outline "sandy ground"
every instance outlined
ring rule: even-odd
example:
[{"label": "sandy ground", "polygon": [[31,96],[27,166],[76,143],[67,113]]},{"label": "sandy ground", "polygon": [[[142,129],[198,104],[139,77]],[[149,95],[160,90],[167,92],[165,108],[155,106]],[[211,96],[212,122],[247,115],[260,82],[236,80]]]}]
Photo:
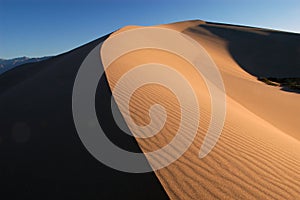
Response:
[{"label": "sandy ground", "polygon": [[[172,67],[185,76],[196,92],[196,96],[200,103],[200,123],[195,140],[182,157],[170,165],[155,172],[167,193],[171,199],[296,199],[300,197],[300,125],[299,121],[300,105],[300,94],[283,91],[278,87],[273,87],[257,81],[257,76],[291,77],[299,75],[299,35],[285,33],[276,31],[219,24],[206,23],[202,21],[188,21],[159,26],[172,29],[185,33],[201,44],[211,56],[221,73],[226,91],[227,109],[226,121],[220,138],[217,144],[210,154],[203,159],[199,159],[198,154],[210,121],[211,111],[210,97],[205,83],[189,63],[172,53],[153,49],[138,50],[127,54],[112,63],[106,72],[111,89],[114,90],[115,85],[122,75],[140,64],[152,62],[161,63]],[[137,138],[138,144],[144,152],[154,151],[168,144],[175,135],[180,123],[180,105],[174,94],[168,88],[158,85],[152,84],[143,86],[134,93],[130,102],[130,116],[122,115],[126,118],[131,117],[137,125],[147,125],[150,121],[148,113],[150,107],[155,103],[163,105],[167,113],[167,122],[157,135],[146,139]],[[118,32],[139,27],[132,26],[123,28]],[[133,80],[128,80],[126,84],[135,84]],[[124,103],[120,97],[119,108]],[[277,60],[285,64],[279,66]],[[284,51],[293,51],[288,54]],[[137,130],[131,130],[134,134]]]}]

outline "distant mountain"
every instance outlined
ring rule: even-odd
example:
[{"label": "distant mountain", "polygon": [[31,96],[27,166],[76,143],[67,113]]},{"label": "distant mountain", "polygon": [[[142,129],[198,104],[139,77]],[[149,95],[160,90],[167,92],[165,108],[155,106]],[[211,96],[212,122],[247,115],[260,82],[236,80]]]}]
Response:
[{"label": "distant mountain", "polygon": [[0,59],[0,74],[1,74],[17,66],[28,63],[38,62],[44,60],[45,60],[51,57],[52,56],[48,56],[37,58],[31,58],[27,57],[23,56],[25,57],[21,57],[10,59]]}]

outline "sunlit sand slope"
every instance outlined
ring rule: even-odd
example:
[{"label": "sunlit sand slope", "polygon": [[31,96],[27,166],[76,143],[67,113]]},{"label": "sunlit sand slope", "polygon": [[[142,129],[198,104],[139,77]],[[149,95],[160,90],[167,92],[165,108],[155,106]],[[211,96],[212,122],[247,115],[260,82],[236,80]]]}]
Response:
[{"label": "sunlit sand slope", "polygon": [[[222,134],[216,146],[205,158],[199,160],[199,150],[201,146],[210,122],[211,112],[211,102],[205,82],[195,71],[192,65],[176,55],[162,50],[148,49],[139,50],[126,54],[111,64],[106,73],[112,92],[121,76],[138,65],[145,63],[154,62],[168,65],[175,69],[189,81],[199,102],[200,114],[200,123],[195,140],[181,158],[168,166],[155,172],[167,193],[171,199],[296,199],[300,197],[300,125],[299,121],[300,105],[300,94],[283,91],[278,87],[272,87],[258,81],[256,76],[263,76],[284,77],[299,76],[299,35],[261,29],[209,23],[201,21],[189,21],[159,26],[172,29],[185,33],[201,44],[208,52],[216,64],[222,76],[226,91],[227,111],[226,118]],[[123,117],[131,117],[137,125],[147,125],[150,121],[149,110],[152,105],[156,103],[163,105],[167,113],[167,122],[157,135],[146,139],[136,138],[143,152],[153,151],[161,148],[169,143],[175,135],[180,123],[180,105],[174,93],[167,88],[160,85],[151,84],[142,86],[133,95],[130,102],[131,115]],[[138,27],[126,27],[118,32],[133,29]],[[133,80],[127,80],[126,84],[135,84]],[[119,105],[123,103],[121,98]],[[289,53],[284,52],[287,48]]]}]

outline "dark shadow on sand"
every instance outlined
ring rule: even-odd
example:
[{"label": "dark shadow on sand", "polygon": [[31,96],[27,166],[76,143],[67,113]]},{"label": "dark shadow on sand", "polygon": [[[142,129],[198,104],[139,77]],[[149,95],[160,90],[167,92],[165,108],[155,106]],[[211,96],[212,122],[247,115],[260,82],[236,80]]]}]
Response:
[{"label": "dark shadow on sand", "polygon": [[[77,71],[85,56],[98,44],[107,37],[103,37],[88,44],[69,52],[38,63],[26,64],[0,75],[0,189],[2,197],[8,199],[116,199],[168,199],[167,195],[154,173],[138,174],[123,173],[112,169],[102,164],[89,154],[81,142],[77,134],[73,120],[72,111],[72,90]],[[106,124],[106,128],[110,130],[110,138],[123,148],[141,152],[134,138],[124,135],[115,125],[112,120],[110,111],[110,97],[111,93],[105,75],[99,83],[102,89],[97,91],[96,108],[101,109],[102,115],[98,116],[101,123]]]},{"label": "dark shadow on sand", "polygon": [[[209,31],[213,34],[224,39],[228,42],[228,48],[230,53],[238,64],[247,72],[257,77],[275,77],[279,78],[284,77],[300,77],[300,34],[283,32],[253,28],[242,26],[237,26],[225,24],[211,23],[198,25],[201,27]],[[198,31],[195,29],[188,29],[192,31]]]}]

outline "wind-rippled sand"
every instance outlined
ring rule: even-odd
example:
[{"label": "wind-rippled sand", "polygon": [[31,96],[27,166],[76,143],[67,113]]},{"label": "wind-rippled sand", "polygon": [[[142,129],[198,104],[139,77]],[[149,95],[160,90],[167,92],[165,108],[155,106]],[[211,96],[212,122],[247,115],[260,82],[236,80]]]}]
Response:
[{"label": "wind-rippled sand", "polygon": [[[222,76],[226,90],[227,110],[226,119],[221,137],[212,151],[204,159],[199,159],[198,154],[210,122],[211,112],[211,106],[209,93],[204,81],[190,64],[183,59],[171,53],[162,50],[146,49],[131,52],[121,57],[113,63],[106,72],[112,91],[118,80],[129,70],[136,66],[144,63],[155,62],[173,67],[189,81],[196,93],[200,109],[200,125],[195,139],[189,149],[178,160],[166,167],[155,172],[167,193],[171,199],[300,199],[300,193],[300,103],[300,95],[296,93],[281,91],[279,87],[269,86],[257,80],[254,73],[278,76],[296,75],[300,73],[293,60],[281,67],[274,64],[271,58],[279,48],[278,43],[272,41],[292,40],[297,36],[299,42],[299,35],[295,35],[273,31],[253,28],[231,26],[218,24],[208,24],[202,21],[190,21],[160,26],[183,32],[199,42],[208,52],[216,64]],[[169,143],[175,135],[180,123],[180,105],[175,95],[166,87],[155,84],[142,86],[133,95],[130,102],[131,117],[137,125],[146,125],[150,122],[149,110],[152,105],[157,103],[163,106],[167,113],[166,123],[162,130],[155,136],[146,139],[136,138],[143,152],[153,151],[161,148]],[[266,57],[251,54],[237,57],[238,48],[247,48],[247,39],[249,39],[249,45],[254,49],[257,44],[257,54],[270,55]],[[255,62],[251,64],[251,59],[261,59],[261,63],[270,62],[258,69]],[[274,59],[289,60],[289,55],[281,54],[282,58],[273,57]],[[251,39],[262,41],[254,45]],[[134,80],[128,80],[126,84],[134,84]],[[124,27],[121,31],[135,27]],[[289,45],[288,41],[283,45]],[[264,49],[261,47],[270,45]],[[236,50],[232,48],[236,46]]]}]

